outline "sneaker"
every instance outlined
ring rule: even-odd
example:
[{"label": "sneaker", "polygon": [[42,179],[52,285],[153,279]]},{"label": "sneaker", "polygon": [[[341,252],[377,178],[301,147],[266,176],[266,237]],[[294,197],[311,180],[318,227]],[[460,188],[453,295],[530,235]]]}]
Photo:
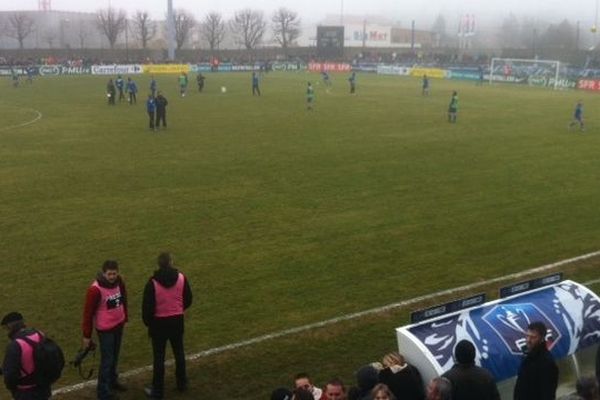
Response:
[{"label": "sneaker", "polygon": [[148,386],[144,388],[144,392],[148,399],[160,400],[164,398],[161,396],[159,396],[154,393],[153,394],[153,390],[151,386]]}]

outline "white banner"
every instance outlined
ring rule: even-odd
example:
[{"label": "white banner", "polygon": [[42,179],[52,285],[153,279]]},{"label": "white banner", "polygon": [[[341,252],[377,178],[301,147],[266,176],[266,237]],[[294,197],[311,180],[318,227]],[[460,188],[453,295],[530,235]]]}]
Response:
[{"label": "white banner", "polygon": [[397,75],[406,76],[410,75],[412,69],[409,67],[390,65],[378,65],[377,68],[377,74],[390,75]]},{"label": "white banner", "polygon": [[131,65],[118,65],[95,65],[91,66],[93,75],[106,75],[129,74],[142,74],[143,70],[142,66],[137,64]]}]

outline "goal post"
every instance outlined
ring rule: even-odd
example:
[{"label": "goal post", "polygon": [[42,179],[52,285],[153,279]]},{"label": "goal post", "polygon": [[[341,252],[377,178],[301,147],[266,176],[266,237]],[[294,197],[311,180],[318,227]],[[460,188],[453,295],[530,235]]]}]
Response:
[{"label": "goal post", "polygon": [[551,87],[555,90],[559,88],[561,63],[557,60],[521,59],[511,58],[492,58],[490,65],[489,83],[500,82],[516,83],[541,86]]}]

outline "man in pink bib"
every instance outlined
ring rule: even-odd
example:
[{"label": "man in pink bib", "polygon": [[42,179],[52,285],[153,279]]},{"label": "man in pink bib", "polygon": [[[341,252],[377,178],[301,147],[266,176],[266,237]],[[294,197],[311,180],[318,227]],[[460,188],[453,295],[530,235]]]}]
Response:
[{"label": "man in pink bib", "polygon": [[159,269],[155,271],[153,275],[146,284],[143,297],[142,314],[144,324],[148,327],[149,333],[152,340],[153,354],[153,377],[152,386],[145,388],[146,395],[152,399],[162,399],[164,395],[164,367],[166,343],[170,342],[175,358],[177,389],[184,392],[187,388],[188,382],[187,378],[183,340],[184,328],[184,311],[192,304],[192,292],[186,277],[173,266],[173,260],[170,253],[161,253],[158,258]]},{"label": "man in pink bib", "polygon": [[125,391],[126,387],[118,381],[117,367],[124,326],[128,319],[127,310],[127,297],[125,285],[119,274],[118,262],[112,260],[108,260],[103,263],[102,270],[90,286],[87,291],[82,324],[82,330],[83,336],[82,345],[84,349],[90,346],[93,328],[96,328],[101,356],[97,388],[97,400],[110,400],[118,398],[113,391]]}]

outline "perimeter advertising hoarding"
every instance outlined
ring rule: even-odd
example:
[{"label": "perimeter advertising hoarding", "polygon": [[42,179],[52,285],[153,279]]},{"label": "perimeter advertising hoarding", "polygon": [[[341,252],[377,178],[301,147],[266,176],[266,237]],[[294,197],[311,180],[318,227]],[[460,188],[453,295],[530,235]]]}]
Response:
[{"label": "perimeter advertising hoarding", "polygon": [[343,57],[344,41],[344,26],[317,26],[317,53],[319,57],[333,59]]},{"label": "perimeter advertising hoarding", "polygon": [[464,339],[471,341],[477,347],[476,363],[490,371],[498,382],[515,376],[523,358],[522,348],[525,343],[526,328],[530,322],[541,321],[547,326],[549,333],[548,346],[555,358],[560,359],[600,342],[600,298],[587,288],[575,282],[567,280],[560,283],[491,302],[437,318],[396,329],[399,351],[418,368],[426,382],[450,369],[454,363],[453,352],[456,343]]},{"label": "perimeter advertising hoarding", "polygon": [[143,66],[143,73],[157,74],[182,73],[182,72],[186,73],[190,72],[190,64],[149,64]]},{"label": "perimeter advertising hoarding", "polygon": [[378,74],[387,75],[393,75],[406,76],[410,75],[412,67],[388,65],[379,64],[377,68],[377,72]]},{"label": "perimeter advertising hoarding", "polygon": [[308,66],[309,72],[321,72],[325,71],[330,72],[349,72],[352,70],[352,66],[347,63],[321,63],[311,62]]},{"label": "perimeter advertising hoarding", "polygon": [[91,73],[94,75],[107,75],[130,74],[140,74],[144,71],[142,65],[135,64],[131,65],[93,65],[91,68]]},{"label": "perimeter advertising hoarding", "polygon": [[413,67],[411,70],[411,76],[420,77],[424,75],[426,75],[431,78],[446,78],[447,74],[447,71],[443,69],[433,68],[427,68]]}]

